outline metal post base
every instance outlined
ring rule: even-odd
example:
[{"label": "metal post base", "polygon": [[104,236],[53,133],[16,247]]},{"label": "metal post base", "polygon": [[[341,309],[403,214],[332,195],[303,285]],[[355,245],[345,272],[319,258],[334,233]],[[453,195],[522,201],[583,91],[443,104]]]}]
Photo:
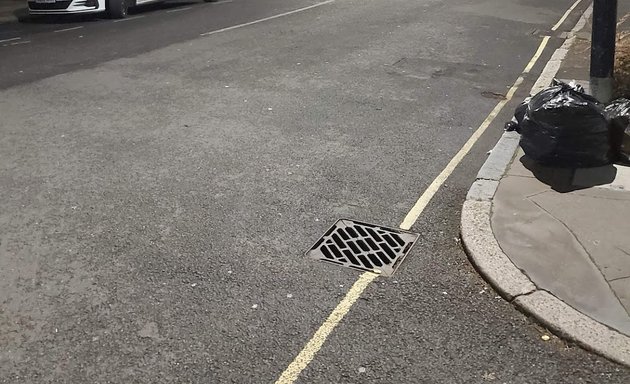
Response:
[{"label": "metal post base", "polygon": [[591,95],[603,103],[608,103],[612,101],[613,95],[613,90],[614,82],[612,77],[603,78],[591,77],[590,80],[590,89]]}]

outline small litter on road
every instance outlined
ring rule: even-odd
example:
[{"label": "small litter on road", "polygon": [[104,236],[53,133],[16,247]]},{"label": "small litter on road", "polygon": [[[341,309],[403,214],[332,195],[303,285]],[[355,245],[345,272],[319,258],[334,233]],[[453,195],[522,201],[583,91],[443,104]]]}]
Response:
[{"label": "small litter on road", "polygon": [[257,309],[258,308],[258,304],[254,304],[254,306],[253,304],[251,308],[253,309]]},{"label": "small litter on road", "polygon": [[287,298],[292,298],[293,296],[293,295],[289,293],[289,294],[286,295]]},{"label": "small litter on road", "polygon": [[544,341],[548,341],[550,340],[550,336],[549,336],[545,334],[546,335],[542,335],[541,338]]},{"label": "small litter on road", "polygon": [[359,373],[364,373],[366,372],[366,368],[364,367],[359,367],[358,370]]}]

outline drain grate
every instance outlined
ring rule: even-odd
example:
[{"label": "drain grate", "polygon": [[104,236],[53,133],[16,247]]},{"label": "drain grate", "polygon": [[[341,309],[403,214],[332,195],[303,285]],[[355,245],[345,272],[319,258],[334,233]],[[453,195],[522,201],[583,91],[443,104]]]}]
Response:
[{"label": "drain grate", "polygon": [[385,275],[392,275],[420,236],[410,232],[345,219],[341,219],[336,222],[315,244],[307,253],[308,257],[356,269],[378,273]]}]

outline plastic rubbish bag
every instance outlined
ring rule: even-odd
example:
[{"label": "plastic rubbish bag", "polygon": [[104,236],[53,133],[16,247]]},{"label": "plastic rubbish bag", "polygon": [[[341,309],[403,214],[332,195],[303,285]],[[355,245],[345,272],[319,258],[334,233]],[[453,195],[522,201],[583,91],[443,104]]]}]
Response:
[{"label": "plastic rubbish bag", "polygon": [[528,105],[532,97],[527,97],[524,101],[519,104],[515,111],[514,116],[509,122],[505,124],[505,131],[516,131],[520,133],[519,125],[523,120],[527,111]]},{"label": "plastic rubbish bag", "polygon": [[628,132],[630,135],[630,100],[625,98],[621,98],[611,102],[605,109],[606,116],[612,124],[613,123],[619,127],[623,127],[623,130]]},{"label": "plastic rubbish bag", "polygon": [[613,159],[613,161],[626,165],[630,164],[630,146],[627,142],[624,147],[624,141],[628,142],[630,138],[630,100],[623,98],[612,101],[605,109],[606,116],[609,121],[610,141]]},{"label": "plastic rubbish bag", "polygon": [[553,84],[532,97],[517,108],[513,121],[506,125],[506,129],[515,130],[521,134],[520,146],[528,156],[539,163],[552,166],[569,167],[590,167],[610,164],[612,159],[609,141],[609,124],[604,112],[604,106],[594,98],[584,93],[584,89],[580,86],[573,84],[568,84],[555,80]]}]

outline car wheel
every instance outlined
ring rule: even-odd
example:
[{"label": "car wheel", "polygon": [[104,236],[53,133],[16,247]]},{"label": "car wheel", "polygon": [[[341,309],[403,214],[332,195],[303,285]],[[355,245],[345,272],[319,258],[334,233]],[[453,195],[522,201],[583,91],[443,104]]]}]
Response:
[{"label": "car wheel", "polygon": [[128,0],[107,0],[107,11],[110,17],[114,19],[121,19],[126,17],[128,13]]}]

